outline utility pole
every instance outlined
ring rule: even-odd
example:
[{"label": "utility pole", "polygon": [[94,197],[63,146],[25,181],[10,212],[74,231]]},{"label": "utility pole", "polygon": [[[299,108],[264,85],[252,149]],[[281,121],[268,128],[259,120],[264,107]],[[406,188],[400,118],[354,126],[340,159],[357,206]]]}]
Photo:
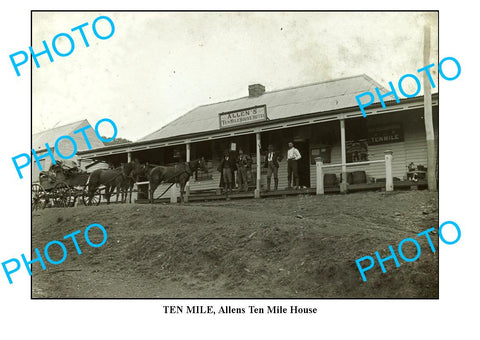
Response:
[{"label": "utility pole", "polygon": [[[424,118],[426,135],[427,149],[427,177],[428,189],[431,191],[437,191],[436,168],[435,136],[433,124],[432,111],[431,86],[426,72],[424,72],[423,76],[424,96]],[[430,63],[430,26],[426,25],[424,27],[424,51],[423,55],[424,59],[424,66],[429,65]]]}]

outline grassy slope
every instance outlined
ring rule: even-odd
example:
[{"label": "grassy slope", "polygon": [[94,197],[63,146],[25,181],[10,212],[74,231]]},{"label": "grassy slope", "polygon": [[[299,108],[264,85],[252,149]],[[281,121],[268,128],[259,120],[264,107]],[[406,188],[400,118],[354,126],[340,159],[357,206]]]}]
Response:
[{"label": "grassy slope", "polygon": [[[433,255],[424,237],[419,240],[423,251],[420,259],[412,263],[406,263],[400,259],[401,266],[397,269],[392,261],[386,262],[387,273],[383,274],[378,266],[366,273],[368,281],[364,284],[355,263],[356,259],[379,250],[386,257],[388,245],[398,246],[399,241],[432,227],[438,227],[437,196],[428,192],[402,192],[389,195],[378,193],[362,193],[347,195],[289,197],[285,199],[247,200],[183,205],[118,205],[64,209],[47,209],[33,214],[33,246],[42,249],[46,243],[79,229],[83,230],[93,222],[101,223],[108,230],[108,242],[96,250],[87,246],[82,236],[78,238],[83,254],[78,256],[71,241],[66,241],[68,256],[66,262],[57,266],[47,264],[48,271],[41,271],[39,265],[34,266],[33,297],[438,297],[438,251]],[[407,245],[404,250],[407,256],[413,257],[414,245]],[[50,253],[52,258],[57,259],[61,257],[52,246]],[[101,234],[92,229],[92,239],[101,240]],[[432,239],[438,250],[438,238],[436,233]]]}]

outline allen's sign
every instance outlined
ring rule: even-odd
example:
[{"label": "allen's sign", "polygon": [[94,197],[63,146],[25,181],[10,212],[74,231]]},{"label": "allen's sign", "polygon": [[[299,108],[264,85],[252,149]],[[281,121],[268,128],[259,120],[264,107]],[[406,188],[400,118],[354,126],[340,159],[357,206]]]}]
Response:
[{"label": "allen's sign", "polygon": [[267,120],[267,114],[265,105],[234,111],[222,113],[219,114],[219,120],[220,128],[225,128],[235,126],[248,124]]}]

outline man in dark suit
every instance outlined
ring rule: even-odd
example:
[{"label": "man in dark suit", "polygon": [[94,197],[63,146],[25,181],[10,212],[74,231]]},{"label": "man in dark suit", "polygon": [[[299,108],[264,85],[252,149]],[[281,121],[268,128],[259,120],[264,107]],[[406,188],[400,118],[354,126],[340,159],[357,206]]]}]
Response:
[{"label": "man in dark suit", "polygon": [[224,151],[224,156],[217,169],[222,175],[224,186],[225,193],[230,192],[232,192],[233,177],[233,173],[235,164],[234,160],[229,154],[228,150]]},{"label": "man in dark suit", "polygon": [[279,162],[280,162],[282,158],[280,154],[274,151],[273,145],[270,144],[268,147],[268,152],[266,156],[265,157],[264,167],[267,168],[267,191],[270,191],[272,173],[274,177],[274,190],[278,190],[278,174]]},{"label": "man in dark suit", "polygon": [[239,187],[239,191],[248,191],[248,181],[247,174],[248,170],[251,170],[251,166],[252,162],[251,158],[248,154],[244,154],[243,150],[240,147],[238,151],[238,156],[236,160],[237,174],[238,181]]}]

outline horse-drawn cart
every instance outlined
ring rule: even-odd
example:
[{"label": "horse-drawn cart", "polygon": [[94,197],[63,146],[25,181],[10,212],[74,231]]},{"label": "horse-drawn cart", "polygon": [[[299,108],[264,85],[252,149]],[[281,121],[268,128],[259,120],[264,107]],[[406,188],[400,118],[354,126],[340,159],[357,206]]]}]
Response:
[{"label": "horse-drawn cart", "polygon": [[72,161],[57,161],[57,164],[53,164],[48,171],[42,171],[39,176],[39,182],[32,184],[32,210],[42,209],[48,207],[70,207],[75,205],[77,199],[81,198],[84,205],[98,205],[101,200],[101,188],[97,190],[90,200],[88,194],[87,182],[90,174],[82,170]]}]

